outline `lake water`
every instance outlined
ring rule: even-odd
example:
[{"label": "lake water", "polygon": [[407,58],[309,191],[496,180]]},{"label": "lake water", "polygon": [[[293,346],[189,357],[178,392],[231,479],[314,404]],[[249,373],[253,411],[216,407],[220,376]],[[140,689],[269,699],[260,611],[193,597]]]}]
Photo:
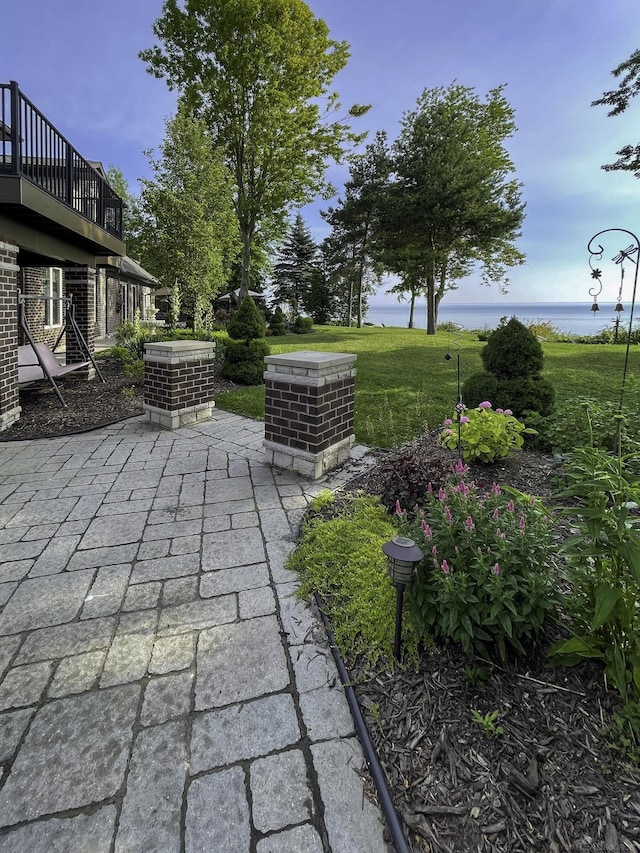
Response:
[{"label": "lake water", "polygon": [[[596,334],[607,326],[612,326],[615,318],[614,303],[602,303],[598,312],[590,311],[591,302],[571,303],[551,302],[547,303],[447,304],[446,297],[439,307],[438,323],[451,322],[460,323],[468,330],[494,329],[499,323],[501,318],[515,316],[526,325],[532,322],[548,321],[562,332],[584,336]],[[396,305],[369,307],[365,321],[377,325],[408,327],[409,305],[405,303]],[[414,327],[426,329],[426,308],[424,302],[416,304],[414,315]],[[625,312],[621,314],[621,323],[626,329],[629,319],[629,305],[625,305]],[[633,320],[635,325],[640,314],[636,313]]]}]

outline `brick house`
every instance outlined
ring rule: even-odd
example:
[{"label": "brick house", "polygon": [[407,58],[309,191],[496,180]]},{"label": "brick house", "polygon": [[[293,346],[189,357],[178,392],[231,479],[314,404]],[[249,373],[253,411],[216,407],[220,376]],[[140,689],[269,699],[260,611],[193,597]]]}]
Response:
[{"label": "brick house", "polygon": [[[153,283],[152,277],[126,257],[126,248],[122,238],[122,200],[110,187],[101,168],[84,159],[14,83],[0,83],[0,430],[5,429],[20,417],[17,371],[18,319],[18,289],[27,294],[50,297],[45,300],[28,300],[24,310],[35,338],[49,342],[57,337],[56,326],[60,329],[62,306],[57,297],[72,296],[76,320],[91,351],[96,337],[113,331],[116,318],[131,315]],[[85,359],[70,340],[66,355],[68,363]]]}]

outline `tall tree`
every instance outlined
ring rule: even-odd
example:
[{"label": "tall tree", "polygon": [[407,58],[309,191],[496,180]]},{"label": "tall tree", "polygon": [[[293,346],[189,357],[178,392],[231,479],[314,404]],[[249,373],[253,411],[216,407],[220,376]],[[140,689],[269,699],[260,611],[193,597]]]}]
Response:
[{"label": "tall tree", "polygon": [[[346,65],[349,55],[348,44],[330,39],[327,24],[316,17],[302,0],[165,0],[162,17],[155,22],[153,30],[161,45],[140,52],[151,74],[166,80],[170,88],[184,92],[205,119],[215,140],[224,150],[226,164],[235,188],[234,202],[242,243],[241,298],[248,289],[252,242],[264,219],[282,217],[291,205],[305,203],[325,188],[324,172],[328,160],[342,161],[347,144],[360,141],[343,118],[335,118],[340,109],[337,93],[329,91],[334,77]],[[354,104],[347,115],[357,118],[369,108]]]},{"label": "tall tree", "polygon": [[122,238],[127,244],[127,252],[131,257],[135,257],[136,239],[139,233],[141,222],[141,215],[139,207],[139,198],[132,193],[123,172],[115,164],[111,164],[106,171],[107,180],[110,186],[120,197],[123,201],[122,222]]},{"label": "tall tree", "polygon": [[143,218],[141,241],[143,249],[142,263],[166,285],[178,284],[183,304],[193,316],[195,327],[214,296],[226,286],[231,264],[239,249],[237,226],[221,152],[215,148],[210,134],[203,122],[193,117],[185,102],[180,102],[176,116],[166,123],[166,136],[161,147],[161,157],[150,161],[155,176],[153,180],[142,180],[140,201]]},{"label": "tall tree", "polygon": [[307,301],[318,265],[318,249],[302,216],[298,213],[286,238],[283,243],[277,260],[274,266],[274,303],[289,303],[294,319],[298,316],[301,307],[307,307]]},{"label": "tall tree", "polygon": [[389,161],[385,133],[379,132],[376,136],[375,141],[367,146],[364,154],[353,158],[350,169],[350,178],[345,184],[344,196],[338,202],[336,207],[331,207],[321,214],[332,227],[332,244],[335,262],[342,253],[343,274],[351,280],[351,295],[348,303],[354,302],[357,328],[362,327],[366,297],[380,277],[373,250],[374,219],[380,193],[388,177]]},{"label": "tall tree", "polygon": [[[604,93],[601,98],[593,102],[592,106],[603,105],[611,107],[607,116],[615,116],[624,112],[627,108],[631,99],[640,93],[640,50],[635,50],[628,59],[618,65],[612,72],[615,78],[621,77],[618,88]],[[640,178],[640,143],[633,145],[626,145],[616,153],[619,159],[611,164],[606,164],[601,167],[607,171],[621,170],[634,172],[635,176]]]},{"label": "tall tree", "polygon": [[392,149],[392,179],[381,197],[375,238],[378,256],[385,267],[413,284],[421,281],[427,304],[427,334],[435,334],[439,304],[446,291],[455,287],[458,279],[469,274],[479,263],[485,283],[504,281],[507,268],[524,262],[524,257],[515,245],[524,214],[519,182],[513,178],[514,166],[503,143],[515,132],[514,112],[502,94],[503,87],[491,90],[483,103],[471,88],[454,84],[447,88],[426,89],[418,100],[417,109],[404,115],[400,134]]}]

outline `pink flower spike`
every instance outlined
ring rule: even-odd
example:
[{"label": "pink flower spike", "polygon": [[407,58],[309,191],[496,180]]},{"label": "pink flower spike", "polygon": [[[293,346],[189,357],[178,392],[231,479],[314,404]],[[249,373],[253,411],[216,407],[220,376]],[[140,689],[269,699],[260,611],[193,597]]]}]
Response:
[{"label": "pink flower spike", "polygon": [[499,576],[500,570],[499,563],[497,562],[496,562],[492,570],[493,574],[497,576],[498,574]]},{"label": "pink flower spike", "polygon": [[434,545],[431,550],[433,555],[436,556],[438,552],[438,550],[436,546]]},{"label": "pink flower spike", "polygon": [[492,485],[492,494],[497,495],[501,494],[501,491],[499,486],[494,482]]},{"label": "pink flower spike", "polygon": [[445,500],[447,496],[445,491],[441,488],[440,488],[438,492],[438,498],[441,502]]},{"label": "pink flower spike", "polygon": [[453,422],[452,419],[448,418],[444,420],[444,425],[447,426],[451,426]]},{"label": "pink flower spike", "polygon": [[492,405],[489,401],[484,401],[479,404],[478,408],[483,409],[489,409],[493,406]]},{"label": "pink flower spike", "polygon": [[433,486],[431,481],[430,480],[427,487],[427,491],[430,495],[433,491]]},{"label": "pink flower spike", "polygon": [[473,520],[470,516],[468,516],[465,521],[465,526],[466,526],[468,530],[474,530],[475,526]]},{"label": "pink flower spike", "polygon": [[445,573],[449,573],[450,572],[450,568],[447,561],[443,559],[441,567],[443,572]]},{"label": "pink flower spike", "polygon": [[515,508],[513,500],[510,500],[507,506],[508,511],[512,512],[516,509]]},{"label": "pink flower spike", "polygon": [[499,518],[499,512],[497,508],[495,509],[494,510],[492,516],[493,519],[496,520]]},{"label": "pink flower spike", "polygon": [[525,528],[525,519],[524,515],[522,515],[520,516],[519,525],[521,530],[524,530]]},{"label": "pink flower spike", "polygon": [[535,496],[531,496],[530,499],[530,504],[532,507],[536,505],[536,500]]},{"label": "pink flower spike", "polygon": [[403,513],[399,500],[396,500],[395,509],[395,511],[398,516],[402,516]]},{"label": "pink flower spike", "polygon": [[449,521],[451,521],[452,517],[449,507],[445,507],[445,512],[444,512],[446,520]]},{"label": "pink flower spike", "polygon": [[433,534],[431,529],[429,525],[423,520],[421,524],[422,529],[426,538],[431,539]]},{"label": "pink flower spike", "polygon": [[460,422],[461,424],[470,422],[470,418],[466,416],[462,416],[460,419]]},{"label": "pink flower spike", "polygon": [[454,469],[455,473],[460,474],[465,474],[469,471],[469,467],[463,463],[460,458],[456,463]]}]

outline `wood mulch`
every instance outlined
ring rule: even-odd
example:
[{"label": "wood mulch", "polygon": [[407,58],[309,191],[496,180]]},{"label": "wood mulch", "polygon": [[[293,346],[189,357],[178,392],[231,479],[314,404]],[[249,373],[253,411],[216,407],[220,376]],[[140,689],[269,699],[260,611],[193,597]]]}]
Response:
[{"label": "wood mulch", "polygon": [[[640,769],[613,747],[606,729],[619,702],[615,691],[607,691],[601,667],[589,661],[572,668],[549,669],[545,662],[545,650],[560,635],[553,628],[530,656],[505,663],[468,659],[457,646],[442,643],[424,651],[418,670],[371,670],[361,658],[346,663],[410,847],[414,853],[477,853],[571,853],[619,853],[640,850]],[[549,500],[560,460],[546,454],[525,450],[494,466],[473,466],[470,476],[490,482],[495,480]],[[377,465],[347,486],[347,491],[366,490],[389,500],[394,469],[408,453],[437,482],[444,464],[456,460],[439,446],[435,432],[398,451],[381,453]],[[473,710],[483,716],[498,711],[494,724],[503,730],[491,736],[473,717]],[[566,532],[558,525],[556,535],[559,540]]]},{"label": "wood mulch", "polygon": [[[105,380],[104,385],[98,378],[88,381],[71,374],[58,383],[67,407],[63,409],[48,383],[44,382],[20,389],[20,405],[22,409],[20,419],[8,429],[0,433],[0,441],[51,437],[94,429],[117,420],[143,414],[143,394],[142,379],[129,377],[124,373],[122,365],[119,361],[108,356],[98,358],[98,366]],[[215,393],[236,387],[216,374]]]}]

